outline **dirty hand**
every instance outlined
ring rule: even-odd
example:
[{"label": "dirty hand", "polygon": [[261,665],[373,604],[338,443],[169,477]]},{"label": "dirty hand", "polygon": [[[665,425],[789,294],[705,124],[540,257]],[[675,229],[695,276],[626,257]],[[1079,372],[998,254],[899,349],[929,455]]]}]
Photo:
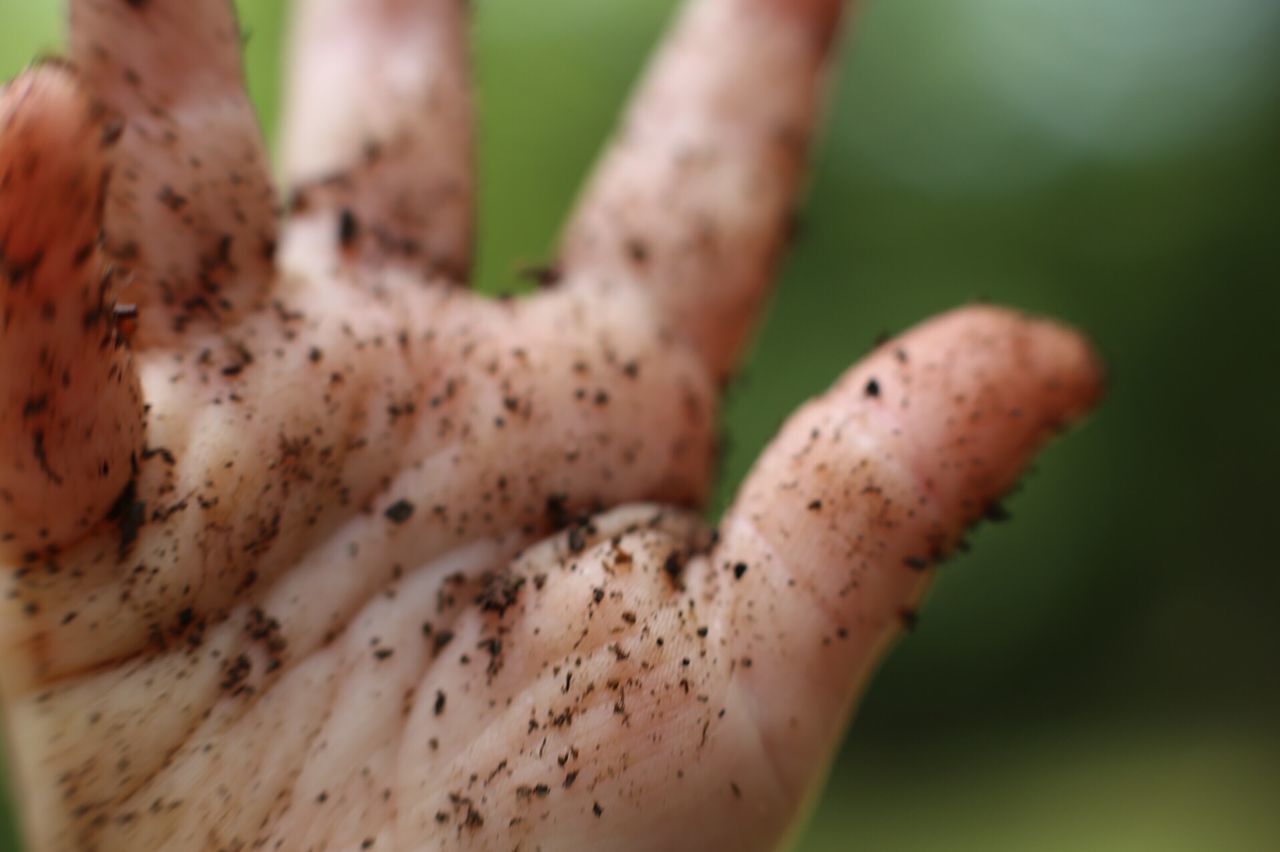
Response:
[{"label": "dirty hand", "polygon": [[69,62],[34,66],[0,93],[0,651],[0,690],[24,828],[34,849],[770,849],[783,838],[822,773],[868,671],[919,599],[933,567],[1008,488],[1042,442],[1091,407],[1101,378],[1087,343],[1058,325],[991,308],[960,309],[889,341],[792,418],[755,468],[716,533],[698,520],[714,465],[718,397],[764,300],[801,177],[840,6],[835,0],[690,0],[571,221],[542,293],[521,300],[487,301],[466,290],[472,217],[471,132],[462,0],[305,0],[296,9],[284,162],[290,196],[282,217],[242,78],[237,26],[227,0],[71,0]]}]

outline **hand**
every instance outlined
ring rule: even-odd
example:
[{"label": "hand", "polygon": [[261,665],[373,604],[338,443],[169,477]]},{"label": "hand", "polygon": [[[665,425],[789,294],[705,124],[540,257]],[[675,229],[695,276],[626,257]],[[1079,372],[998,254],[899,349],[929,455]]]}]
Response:
[{"label": "hand", "polygon": [[716,533],[698,520],[714,465],[717,399],[760,309],[796,196],[840,4],[831,0],[691,0],[570,223],[556,267],[538,272],[546,289],[531,298],[489,302],[465,290],[473,203],[462,0],[309,0],[298,7],[284,155],[291,196],[281,223],[261,141],[243,86],[237,25],[225,0],[71,0],[70,64],[43,63],[0,93],[0,551],[7,591],[0,620],[0,684],[26,831],[35,849],[770,849],[781,840],[824,770],[857,694],[886,644],[912,614],[933,568],[1013,483],[1034,449],[1096,401],[1101,373],[1088,345],[1068,329],[992,307],[957,310],[885,344],[792,419],[757,465]]}]

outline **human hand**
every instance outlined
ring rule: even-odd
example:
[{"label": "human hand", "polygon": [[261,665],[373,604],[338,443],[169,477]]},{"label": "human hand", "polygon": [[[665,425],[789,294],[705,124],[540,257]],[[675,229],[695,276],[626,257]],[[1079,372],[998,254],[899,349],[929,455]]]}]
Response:
[{"label": "human hand", "polygon": [[714,534],[697,517],[712,475],[717,400],[763,301],[797,191],[840,4],[831,0],[692,0],[573,219],[545,290],[526,300],[488,301],[466,292],[472,189],[461,1],[309,0],[299,6],[284,162],[292,196],[282,224],[239,64],[239,32],[223,0],[72,0],[70,66],[42,64],[0,94],[0,558],[8,583],[0,625],[0,673],[11,754],[29,839],[35,849],[773,848],[799,815],[877,658],[916,605],[932,570],[1013,483],[1032,451],[1096,401],[1101,373],[1086,343],[1065,328],[993,308],[961,309],[886,343],[787,423]]}]

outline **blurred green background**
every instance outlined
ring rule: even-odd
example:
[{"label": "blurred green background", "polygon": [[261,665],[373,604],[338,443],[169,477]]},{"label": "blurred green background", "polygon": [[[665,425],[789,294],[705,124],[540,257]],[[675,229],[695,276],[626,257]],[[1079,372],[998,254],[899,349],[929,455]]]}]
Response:
[{"label": "blurred green background", "polygon": [[[945,566],[917,632],[902,643],[876,679],[799,846],[802,850],[1276,850],[1280,848],[1280,578],[1275,488],[1280,481],[1280,333],[1280,2],[1265,0],[882,0],[865,4],[848,34],[798,243],[783,268],[778,298],[728,405],[729,450],[720,503],[789,410],[860,356],[876,337],[968,300],[983,298],[1065,318],[1091,332],[1109,359],[1114,381],[1106,406],[1087,426],[1049,450],[1010,507],[1015,521],[980,533],[975,553]],[[581,178],[675,3],[671,0],[483,0],[475,15],[483,174],[480,280],[488,290],[511,289],[518,266],[544,259]],[[46,0],[0,0],[0,77],[59,47],[60,4]],[[278,65],[284,3],[242,2],[252,89],[270,130],[278,105]]]}]

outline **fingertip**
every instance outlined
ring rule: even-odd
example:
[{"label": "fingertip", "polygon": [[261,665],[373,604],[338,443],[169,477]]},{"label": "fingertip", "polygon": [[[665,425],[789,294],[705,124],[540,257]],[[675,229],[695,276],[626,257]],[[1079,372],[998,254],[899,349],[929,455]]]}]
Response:
[{"label": "fingertip", "polygon": [[1043,444],[1088,414],[1101,401],[1105,373],[1100,356],[1082,333],[1062,323],[1002,307],[975,304],[947,312],[887,342],[836,385],[833,404],[845,406],[902,444],[895,452],[923,490],[935,500],[943,518],[959,513],[970,520],[1014,485],[1029,459]]},{"label": "fingertip", "polygon": [[1030,404],[1039,405],[1045,421],[1056,429],[1065,428],[1089,414],[1102,400],[1105,389],[1106,368],[1101,356],[1084,332],[1058,320],[1007,308],[987,306],[982,308],[962,309],[957,312],[958,321],[972,326],[971,334],[981,335],[991,341],[990,346],[1008,359],[1006,368],[1013,384],[1012,393],[1027,393]]},{"label": "fingertip", "polygon": [[749,0],[776,12],[792,16],[801,23],[813,29],[824,43],[829,41],[835,31],[846,8],[852,4],[847,0]]},{"label": "fingertip", "polygon": [[[975,420],[1004,406],[1016,419],[1028,414],[1032,429],[1040,425],[1066,426],[1085,416],[1097,406],[1105,394],[1107,371],[1104,360],[1084,333],[1064,323],[1012,309],[988,305],[971,305],[951,310],[879,345],[876,350],[835,384],[832,393],[851,402],[877,396],[882,405],[905,416],[904,428],[922,427],[933,414],[938,424],[955,424],[962,413]],[[975,410],[985,399],[987,412]]]},{"label": "fingertip", "polygon": [[9,121],[20,111],[19,107],[33,98],[42,99],[46,106],[45,112],[38,114],[45,119],[63,114],[56,107],[59,102],[67,103],[75,101],[83,95],[74,78],[74,73],[69,64],[60,58],[50,57],[38,61],[18,76],[0,86],[0,111],[7,130]]},{"label": "fingertip", "polygon": [[[1059,320],[1003,306],[985,304],[960,307],[921,326],[920,335],[936,334],[944,345],[950,343],[954,347],[965,347],[978,359],[985,349],[1005,359],[1006,370],[1041,381],[1046,405],[1056,407],[1064,421],[1073,421],[1091,411],[1100,401],[1105,390],[1106,368],[1102,358],[1085,333]],[[959,366],[964,364],[962,351],[951,356]]]},{"label": "fingertip", "polygon": [[[103,115],[78,83],[70,67],[58,62],[45,62],[30,69],[0,91],[0,260],[4,264],[10,297],[24,293],[48,296],[47,289],[57,282],[70,280],[72,268],[83,263],[95,245],[101,221],[107,160],[103,148]],[[66,252],[50,253],[54,246],[62,247]]]},{"label": "fingertip", "polygon": [[0,131],[7,140],[4,153],[7,160],[12,160],[15,152],[15,139],[27,137],[33,141],[58,142],[57,146],[49,150],[50,157],[70,158],[63,151],[76,152],[101,147],[90,143],[90,137],[79,134],[88,124],[100,122],[104,114],[80,82],[73,66],[61,58],[51,57],[39,60],[15,78],[0,86]]}]

